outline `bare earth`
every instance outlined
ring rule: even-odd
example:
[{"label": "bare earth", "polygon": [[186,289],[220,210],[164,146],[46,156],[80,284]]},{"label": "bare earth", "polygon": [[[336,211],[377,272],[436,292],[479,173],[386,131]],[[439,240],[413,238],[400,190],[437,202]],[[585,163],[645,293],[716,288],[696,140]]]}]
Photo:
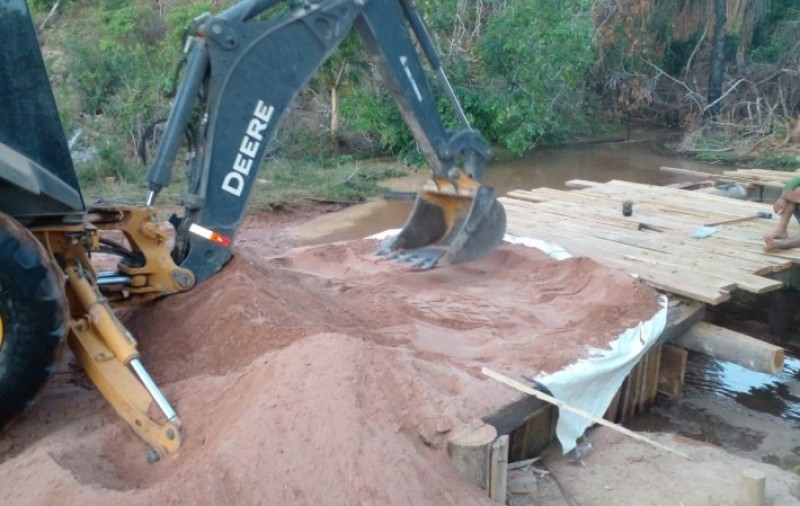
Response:
[{"label": "bare earth", "polygon": [[[511,374],[554,371],[587,355],[586,346],[604,347],[624,329],[651,317],[659,308],[653,291],[623,274],[581,257],[557,262],[530,248],[506,245],[488,259],[462,266],[419,273],[372,257],[376,242],[362,239],[288,250],[285,229],[298,219],[295,214],[250,217],[239,238],[236,258],[216,277],[188,292],[125,312],[121,317],[139,340],[144,363],[178,409],[185,429],[185,442],[180,452],[152,465],[146,463],[144,447],[112,412],[67,353],[58,373],[33,408],[0,437],[0,505],[204,505],[491,504],[483,491],[465,481],[448,462],[444,448],[446,438],[479,425],[481,417],[517,397],[514,391],[479,374],[483,364]],[[519,504],[556,505],[729,505],[735,500],[740,470],[750,463],[709,446],[663,436],[662,443],[689,448],[691,462],[605,431],[590,432],[595,451],[577,464],[561,456],[556,447],[546,462],[552,473],[540,481],[536,493],[515,497]],[[769,471],[768,503],[777,506],[799,503],[789,492],[794,476],[775,467],[759,465]],[[558,494],[543,493],[558,480]]]}]

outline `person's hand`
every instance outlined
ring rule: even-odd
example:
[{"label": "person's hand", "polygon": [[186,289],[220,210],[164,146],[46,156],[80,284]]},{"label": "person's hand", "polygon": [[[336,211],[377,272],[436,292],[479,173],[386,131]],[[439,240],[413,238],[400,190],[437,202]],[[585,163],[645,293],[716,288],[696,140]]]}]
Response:
[{"label": "person's hand", "polygon": [[781,215],[783,212],[786,206],[787,201],[786,200],[783,196],[781,196],[774,202],[773,206],[773,210],[774,210],[776,214]]}]

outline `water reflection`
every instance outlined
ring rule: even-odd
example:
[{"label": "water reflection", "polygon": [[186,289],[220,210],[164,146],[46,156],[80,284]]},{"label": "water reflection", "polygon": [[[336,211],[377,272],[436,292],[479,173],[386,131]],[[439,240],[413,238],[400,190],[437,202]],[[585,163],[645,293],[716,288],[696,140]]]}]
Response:
[{"label": "water reflection", "polygon": [[800,421],[800,358],[786,356],[784,369],[780,374],[774,375],[751,371],[732,363],[716,360],[703,354],[691,354],[686,371],[685,392],[703,393],[710,392],[719,397],[732,399],[746,408],[788,419]]}]

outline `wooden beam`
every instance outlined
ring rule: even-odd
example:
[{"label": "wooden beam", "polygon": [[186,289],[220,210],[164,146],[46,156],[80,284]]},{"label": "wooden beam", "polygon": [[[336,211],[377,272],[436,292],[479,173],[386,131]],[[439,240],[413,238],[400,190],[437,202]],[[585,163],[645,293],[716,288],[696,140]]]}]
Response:
[{"label": "wooden beam", "polygon": [[673,398],[680,397],[682,394],[687,361],[689,352],[684,349],[675,346],[663,345],[662,350],[658,376],[658,392]]},{"label": "wooden beam", "polygon": [[673,343],[684,348],[711,356],[718,359],[731,362],[754,371],[775,374],[783,370],[784,364],[784,348],[770,344],[747,335],[705,322],[699,322],[683,334],[673,339]]}]

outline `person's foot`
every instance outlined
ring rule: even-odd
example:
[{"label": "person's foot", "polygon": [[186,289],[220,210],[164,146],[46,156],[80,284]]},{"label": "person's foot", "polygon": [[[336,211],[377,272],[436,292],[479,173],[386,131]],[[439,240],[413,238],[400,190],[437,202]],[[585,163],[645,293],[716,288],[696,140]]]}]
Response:
[{"label": "person's foot", "polygon": [[785,249],[784,241],[778,238],[776,238],[770,235],[765,235],[763,238],[765,245],[763,249],[766,252],[772,251],[776,249]]},{"label": "person's foot", "polygon": [[775,231],[768,235],[772,238],[775,239],[784,239],[788,237],[787,231],[782,229],[776,229]]}]

